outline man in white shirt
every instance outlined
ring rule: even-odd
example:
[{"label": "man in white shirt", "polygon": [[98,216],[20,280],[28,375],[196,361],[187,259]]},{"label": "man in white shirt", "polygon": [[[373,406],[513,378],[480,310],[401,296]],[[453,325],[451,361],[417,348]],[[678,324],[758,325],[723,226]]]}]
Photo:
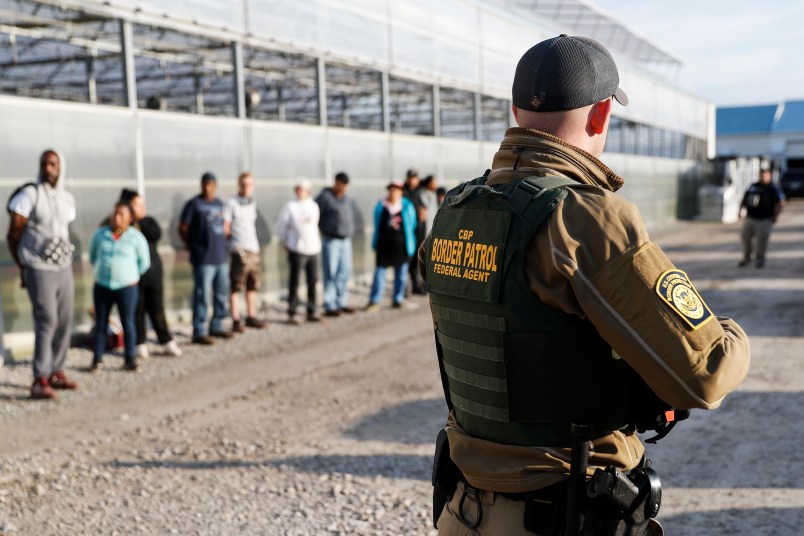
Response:
[{"label": "man in white shirt", "polygon": [[299,301],[297,290],[301,271],[306,273],[307,296],[306,308],[308,321],[320,321],[320,317],[316,312],[316,293],[318,256],[321,251],[322,243],[318,226],[320,214],[318,204],[310,197],[311,185],[309,180],[303,179],[298,182],[295,187],[296,198],[283,206],[278,217],[276,226],[278,236],[288,254],[290,269],[289,292],[289,323],[298,324],[295,314]]},{"label": "man in white shirt", "polygon": [[[245,171],[238,178],[238,193],[227,200],[224,212],[224,221],[230,224],[229,244],[231,265],[230,272],[230,309],[233,322],[232,331],[239,333],[245,332],[245,326],[263,330],[267,325],[264,321],[257,318],[257,294],[261,280],[261,265],[260,246],[256,232],[257,210],[256,204],[252,196],[255,182],[253,176]],[[240,290],[245,290],[247,314],[245,322],[241,321],[239,309],[239,294]]]},{"label": "man in white shirt", "polygon": [[63,158],[54,150],[46,150],[40,157],[37,182],[24,185],[13,194],[7,207],[10,223],[7,238],[7,243],[13,259],[20,269],[23,287],[27,287],[32,306],[35,334],[35,344],[33,360],[34,383],[31,388],[31,399],[52,399],[56,397],[55,389],[76,389],[78,384],[66,376],[64,370],[71,337],[74,303],[74,284],[72,266],[74,248],[70,241],[68,225],[77,218],[74,198],[65,188],[63,176],[65,167]]}]

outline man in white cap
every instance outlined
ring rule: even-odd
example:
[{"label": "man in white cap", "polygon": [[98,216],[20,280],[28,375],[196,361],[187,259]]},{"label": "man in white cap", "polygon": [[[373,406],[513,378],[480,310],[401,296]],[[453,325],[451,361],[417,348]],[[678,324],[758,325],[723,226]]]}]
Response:
[{"label": "man in white cap", "polygon": [[318,204],[310,197],[311,187],[310,181],[306,179],[299,179],[294,188],[296,199],[288,202],[281,209],[276,224],[277,233],[287,253],[290,267],[289,286],[289,300],[288,315],[289,323],[297,324],[296,311],[300,301],[298,297],[299,277],[303,270],[306,278],[307,298],[305,306],[308,321],[319,321],[320,317],[316,311],[316,295],[318,256],[321,251],[322,243],[318,227],[320,215]]},{"label": "man in white cap", "polygon": [[[735,321],[714,315],[689,280],[649,238],[636,205],[614,193],[625,181],[600,161],[614,101],[627,105],[613,58],[603,46],[592,39],[563,35],[535,44],[519,61],[513,83],[513,113],[520,128],[509,128],[489,172],[450,191],[435,218],[432,231],[419,253],[434,316],[437,352],[449,413],[446,429],[440,434],[434,473],[434,514],[440,535],[489,534],[521,535],[662,534],[656,519],[662,489],[655,472],[644,461],[645,449],[636,431],[655,430],[657,440],[676,423],[681,409],[713,409],[746,377],[750,353],[747,336]],[[598,469],[595,484],[587,497],[586,479]]]}]

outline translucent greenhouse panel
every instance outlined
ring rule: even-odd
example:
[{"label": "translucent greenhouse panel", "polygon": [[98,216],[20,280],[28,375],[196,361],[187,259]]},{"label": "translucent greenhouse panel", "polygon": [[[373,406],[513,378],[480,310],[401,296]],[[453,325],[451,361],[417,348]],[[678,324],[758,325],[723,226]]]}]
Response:
[{"label": "translucent greenhouse panel", "polygon": [[103,4],[133,8],[149,13],[166,16],[170,18],[212,26],[218,28],[225,28],[235,31],[244,31],[244,2],[240,0],[172,0],[168,1],[160,0],[104,0]]}]

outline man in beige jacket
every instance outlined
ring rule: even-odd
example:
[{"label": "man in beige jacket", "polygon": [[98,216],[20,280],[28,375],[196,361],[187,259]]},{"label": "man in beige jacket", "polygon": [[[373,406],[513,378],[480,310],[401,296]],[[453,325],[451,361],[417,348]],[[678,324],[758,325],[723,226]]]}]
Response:
[{"label": "man in beige jacket", "polygon": [[[442,379],[450,411],[446,428],[448,459],[455,482],[439,482],[436,489],[447,503],[435,515],[440,535],[563,534],[572,421],[592,425],[588,472],[609,466],[625,474],[644,464],[644,449],[636,429],[663,429],[662,418],[672,419],[671,409],[714,409],[747,375],[750,352],[747,336],[734,320],[714,316],[683,271],[675,267],[658,246],[651,242],[636,205],[615,194],[624,181],[598,159],[603,151],[614,101],[627,105],[615,63],[604,46],[590,39],[563,35],[534,45],[519,61],[513,85],[513,112],[520,128],[509,128],[488,174],[450,191],[436,218],[432,232],[419,251],[420,265],[430,293]],[[662,534],[657,522],[647,519],[630,534]],[[601,534],[589,516],[583,534]],[[439,467],[439,478],[449,481],[450,470]]]}]

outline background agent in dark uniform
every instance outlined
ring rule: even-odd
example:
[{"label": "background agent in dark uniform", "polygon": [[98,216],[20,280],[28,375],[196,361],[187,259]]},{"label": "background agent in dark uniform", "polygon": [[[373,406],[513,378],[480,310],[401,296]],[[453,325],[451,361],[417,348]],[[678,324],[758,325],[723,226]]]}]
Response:
[{"label": "background agent in dark uniform", "polygon": [[743,257],[739,264],[742,268],[750,263],[755,244],[755,266],[760,269],[764,266],[767,247],[773,224],[777,221],[785,202],[785,196],[778,187],[771,182],[771,170],[761,170],[759,181],[752,184],[745,193],[741,204],[746,210],[746,215],[741,234],[743,250]]},{"label": "background agent in dark uniform", "polygon": [[[419,254],[434,317],[440,369],[450,410],[446,430],[448,456],[437,458],[436,516],[439,535],[491,535],[564,534],[572,423],[592,425],[587,476],[604,467],[636,475],[645,451],[636,430],[661,428],[657,419],[668,407],[713,409],[745,378],[749,363],[749,340],[735,321],[713,315],[688,278],[650,240],[636,205],[614,194],[624,181],[598,159],[603,152],[613,101],[627,105],[616,66],[606,48],[589,38],[561,36],[538,43],[520,59],[513,85],[513,111],[520,128],[508,129],[489,173],[450,191]],[[610,510],[588,500],[583,509],[603,508],[587,518],[583,534],[607,534]],[[646,514],[627,534],[661,534],[661,527]]]}]

